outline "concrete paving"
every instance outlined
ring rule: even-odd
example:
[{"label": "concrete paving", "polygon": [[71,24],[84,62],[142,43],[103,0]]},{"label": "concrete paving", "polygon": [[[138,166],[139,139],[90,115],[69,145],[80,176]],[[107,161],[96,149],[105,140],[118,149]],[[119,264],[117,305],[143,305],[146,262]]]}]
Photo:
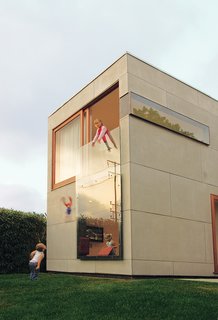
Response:
[{"label": "concrete paving", "polygon": [[218,285],[218,278],[185,278],[180,280],[192,281],[207,282],[217,283]]}]

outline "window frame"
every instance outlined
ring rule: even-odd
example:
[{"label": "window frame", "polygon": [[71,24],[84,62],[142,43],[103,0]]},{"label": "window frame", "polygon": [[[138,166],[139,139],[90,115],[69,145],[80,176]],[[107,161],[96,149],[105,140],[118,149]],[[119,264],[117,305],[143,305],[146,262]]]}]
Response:
[{"label": "window frame", "polygon": [[214,274],[218,274],[218,258],[217,249],[218,251],[217,242],[218,240],[217,235],[218,231],[216,227],[216,220],[218,217],[216,218],[216,214],[215,201],[217,201],[218,203],[218,195],[211,194],[210,199],[211,197],[211,205],[212,223],[212,229],[213,247],[214,265]]},{"label": "window frame", "polygon": [[[209,126],[198,121],[185,115],[167,107],[151,100],[134,92],[130,91],[129,94],[131,114],[136,117],[171,131],[198,142],[202,143],[206,145],[210,145],[210,130]],[[134,101],[137,102],[143,103],[145,108],[149,110],[151,109],[156,112],[162,112],[163,115],[159,118],[165,119],[169,115],[173,117],[177,122],[173,123],[170,123],[171,126],[165,124],[150,118],[139,115],[136,111],[134,105]],[[181,121],[192,126],[194,132],[187,132],[181,128],[179,130],[172,126],[181,125]],[[196,128],[201,131],[202,137],[197,136],[193,136],[196,132]]]},{"label": "window frame", "polygon": [[[80,117],[80,146],[82,146],[90,142],[91,140],[90,127],[91,129],[90,116],[90,110],[92,106],[109,94],[114,90],[119,87],[119,82],[116,82],[116,83],[106,90],[101,94],[77,112],[64,121],[52,130],[52,167],[51,190],[54,190],[76,181],[76,176],[71,177],[62,181],[55,183],[56,159],[56,133],[65,126],[75,119],[75,118]],[[84,127],[85,122],[86,120],[86,138],[85,136],[84,131],[85,125]],[[85,117],[86,115],[86,119],[85,121]]]},{"label": "window frame", "polygon": [[74,176],[64,180],[57,183],[55,182],[56,174],[56,133],[63,128],[72,121],[78,117],[80,117],[80,145],[82,145],[82,144],[84,140],[84,135],[81,133],[83,132],[81,129],[83,126],[84,118],[83,114],[83,110],[80,110],[80,111],[76,113],[63,122],[59,125],[53,129],[52,134],[52,190],[56,189],[68,184],[72,183],[76,181],[76,176]]}]

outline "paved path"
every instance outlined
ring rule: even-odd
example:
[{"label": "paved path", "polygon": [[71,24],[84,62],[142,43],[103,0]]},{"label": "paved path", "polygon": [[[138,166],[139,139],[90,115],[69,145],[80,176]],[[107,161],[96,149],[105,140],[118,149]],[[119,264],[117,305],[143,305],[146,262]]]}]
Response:
[{"label": "paved path", "polygon": [[185,278],[183,279],[180,280],[194,281],[207,282],[217,283],[218,285],[218,278]]}]

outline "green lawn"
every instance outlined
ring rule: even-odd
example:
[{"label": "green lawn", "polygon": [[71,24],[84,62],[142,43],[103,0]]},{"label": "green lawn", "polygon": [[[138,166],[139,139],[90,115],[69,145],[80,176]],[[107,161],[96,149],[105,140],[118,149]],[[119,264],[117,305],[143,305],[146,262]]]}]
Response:
[{"label": "green lawn", "polygon": [[34,320],[53,319],[51,320],[72,319],[90,320],[121,319],[125,320],[132,319],[142,319],[159,320],[163,319],[176,320],[184,319],[197,320],[218,320],[218,284],[212,283],[188,281],[184,281],[177,279],[161,279],[155,278],[139,280],[111,279],[102,278],[82,277],[65,274],[53,274],[41,273],[37,281],[30,281],[28,275],[22,274],[4,275],[0,275],[0,320]]}]

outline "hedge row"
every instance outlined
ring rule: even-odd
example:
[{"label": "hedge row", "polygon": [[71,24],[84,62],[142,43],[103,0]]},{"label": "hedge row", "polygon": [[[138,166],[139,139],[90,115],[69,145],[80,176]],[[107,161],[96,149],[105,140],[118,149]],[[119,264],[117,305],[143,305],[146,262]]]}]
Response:
[{"label": "hedge row", "polygon": [[[35,249],[36,243],[41,242],[46,243],[46,219],[44,215],[33,213],[26,213],[19,211],[0,208],[0,273],[24,272],[28,272],[28,267],[29,255],[31,251]],[[45,270],[45,258],[41,266],[42,271]]]}]

